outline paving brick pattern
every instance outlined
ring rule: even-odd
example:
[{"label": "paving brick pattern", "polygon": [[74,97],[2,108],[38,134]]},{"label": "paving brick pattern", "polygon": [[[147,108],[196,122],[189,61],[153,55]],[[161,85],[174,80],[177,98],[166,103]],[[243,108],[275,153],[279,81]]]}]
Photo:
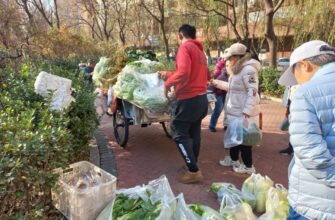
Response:
[{"label": "paving brick pattern", "polygon": [[[176,180],[178,175],[177,171],[183,164],[181,157],[173,141],[165,136],[164,132],[161,125],[157,124],[144,128],[137,126],[130,126],[130,136],[126,148],[122,148],[117,145],[113,136],[112,123],[112,118],[106,115],[102,117],[100,128],[109,140],[117,165],[118,181],[118,188],[131,187],[139,184],[143,184],[164,174],[168,177],[170,183],[173,190],[176,195],[183,192],[188,203],[201,203],[212,207],[218,209],[219,205],[214,194],[207,192],[212,182],[229,182],[234,184],[240,188],[243,182],[248,176],[243,174],[236,174],[229,168],[221,167],[217,162],[230,152],[223,148],[223,127],[222,125],[223,117],[221,114],[217,128],[217,132],[213,133],[208,130],[209,116],[204,119],[202,127],[202,146],[199,160],[199,166],[205,177],[205,181],[200,184],[183,185]],[[287,187],[287,168],[291,158],[290,156],[282,156],[278,154],[279,150],[287,146],[288,140],[288,134],[279,130],[279,126],[284,116],[285,109],[277,102],[262,100],[263,124],[263,140],[261,146],[253,148],[253,158],[256,171],[273,179],[276,183],[280,183]]]}]

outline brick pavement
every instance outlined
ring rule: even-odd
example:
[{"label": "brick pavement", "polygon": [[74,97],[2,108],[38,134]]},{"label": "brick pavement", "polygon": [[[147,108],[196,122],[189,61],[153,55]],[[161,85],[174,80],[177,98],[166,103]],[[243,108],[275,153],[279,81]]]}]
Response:
[{"label": "brick pavement", "polygon": [[[217,162],[229,153],[223,147],[223,127],[220,122],[217,133],[211,133],[207,128],[209,121],[209,116],[204,119],[202,127],[202,147],[199,160],[199,165],[206,179],[202,184],[185,185],[177,182],[176,179],[178,174],[176,171],[183,163],[180,155],[173,141],[165,136],[163,130],[159,124],[154,125],[144,128],[137,126],[131,126],[129,140],[125,149],[121,148],[114,140],[112,128],[112,118],[104,114],[101,123],[100,128],[109,140],[117,164],[118,182],[118,188],[128,187],[132,187],[139,184],[143,184],[164,174],[168,177],[172,189],[176,195],[183,191],[187,202],[192,203],[201,203],[212,207],[218,209],[219,205],[214,194],[207,192],[212,182],[229,182],[234,184],[240,188],[247,175],[233,173],[230,168],[220,167]],[[267,175],[276,182],[287,186],[287,168],[291,157],[278,155],[278,151],[287,146],[288,138],[287,133],[279,131],[279,126],[284,116],[285,109],[277,102],[262,100],[263,124],[263,140],[260,147],[254,147],[253,152],[254,165],[260,174]],[[219,122],[223,120],[222,115]]]}]

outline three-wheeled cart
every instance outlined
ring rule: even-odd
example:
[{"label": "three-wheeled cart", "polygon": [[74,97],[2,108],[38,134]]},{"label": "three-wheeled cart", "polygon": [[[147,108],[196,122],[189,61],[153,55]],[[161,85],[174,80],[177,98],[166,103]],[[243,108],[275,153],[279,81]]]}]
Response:
[{"label": "three-wheeled cart", "polygon": [[115,138],[117,142],[120,146],[125,147],[127,143],[129,135],[129,125],[139,125],[142,127],[146,127],[154,123],[160,123],[162,126],[165,133],[167,137],[171,138],[170,126],[169,123],[170,119],[170,115],[168,111],[159,113],[153,112],[149,110],[145,109],[133,102],[127,101],[117,97],[114,97],[112,102],[113,124],[113,129]]}]

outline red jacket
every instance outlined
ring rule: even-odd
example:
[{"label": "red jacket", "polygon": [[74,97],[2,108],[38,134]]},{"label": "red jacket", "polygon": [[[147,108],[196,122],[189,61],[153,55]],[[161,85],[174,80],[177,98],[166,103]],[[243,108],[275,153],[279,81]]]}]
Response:
[{"label": "red jacket", "polygon": [[165,83],[165,87],[169,87],[173,85],[174,87],[176,99],[179,100],[189,99],[198,95],[205,94],[207,89],[207,78],[208,68],[205,54],[201,43],[195,40],[188,40],[180,46],[177,54],[176,61],[176,71],[167,73],[168,80]]}]

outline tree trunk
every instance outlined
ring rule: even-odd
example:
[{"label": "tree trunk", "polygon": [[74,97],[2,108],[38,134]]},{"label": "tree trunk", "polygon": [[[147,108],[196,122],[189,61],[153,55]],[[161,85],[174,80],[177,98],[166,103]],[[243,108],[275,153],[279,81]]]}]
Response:
[{"label": "tree trunk", "polygon": [[270,66],[272,67],[276,67],[277,61],[277,38],[275,34],[274,29],[273,23],[274,15],[279,8],[281,7],[285,0],[279,0],[274,8],[273,1],[271,0],[264,0],[265,10],[265,35],[269,48],[269,58]]},{"label": "tree trunk", "polygon": [[126,37],[124,31],[123,30],[119,32],[119,36],[123,46],[127,45],[126,44]]},{"label": "tree trunk", "polygon": [[54,0],[55,13],[56,21],[57,28],[60,29],[60,20],[58,12],[58,5],[57,0]]},{"label": "tree trunk", "polygon": [[169,53],[169,43],[167,38],[165,29],[164,24],[164,22],[161,22],[160,24],[162,31],[163,38],[165,47],[165,51],[167,60],[170,60]]},{"label": "tree trunk", "polygon": [[212,64],[212,58],[210,53],[210,49],[209,46],[206,50],[207,60],[208,64]]},{"label": "tree trunk", "polygon": [[277,53],[277,38],[274,32],[273,23],[273,15],[274,17],[273,9],[268,11],[267,10],[265,21],[265,35],[269,48],[269,62],[271,67],[276,67]]}]

